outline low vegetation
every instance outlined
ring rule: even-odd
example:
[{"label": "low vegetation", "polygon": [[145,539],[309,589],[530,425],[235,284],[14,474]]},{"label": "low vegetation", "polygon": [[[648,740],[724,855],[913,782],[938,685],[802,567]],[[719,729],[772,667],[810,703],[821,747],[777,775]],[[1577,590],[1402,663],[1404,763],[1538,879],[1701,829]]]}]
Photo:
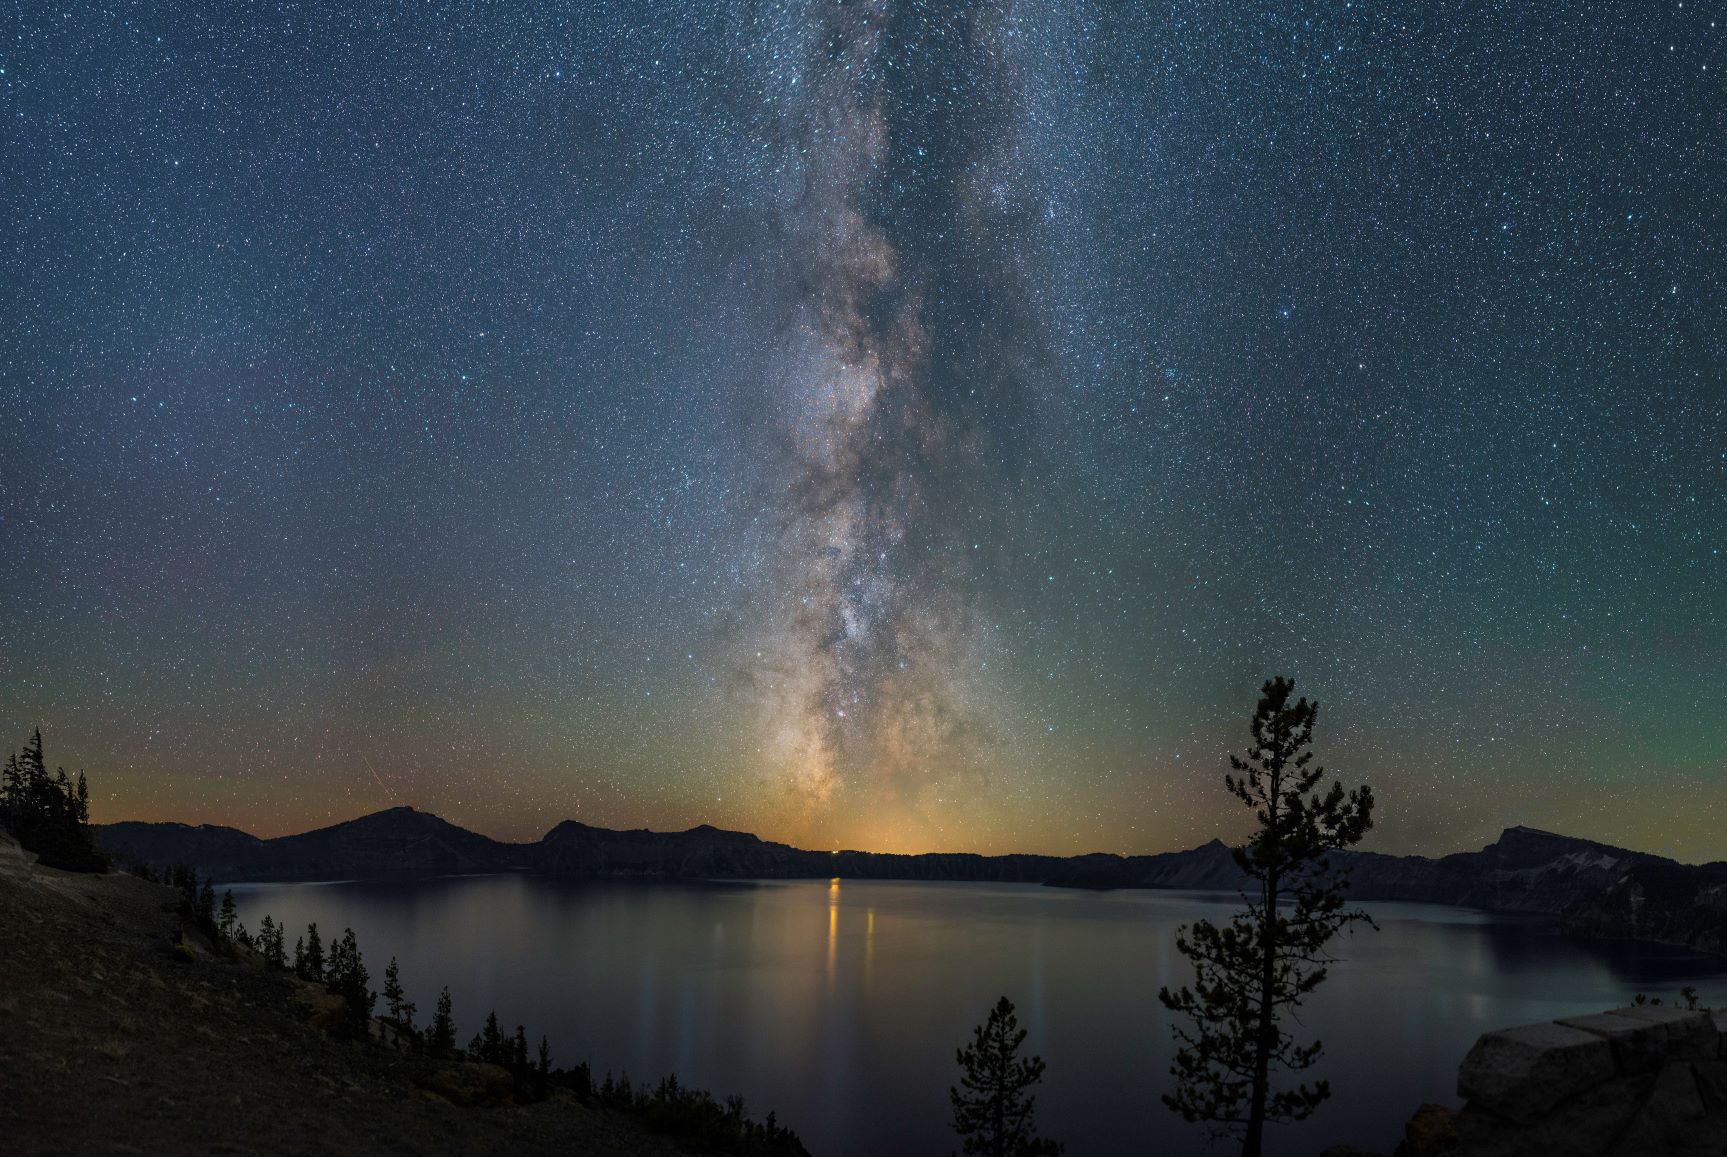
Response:
[{"label": "low vegetation", "polygon": [[597,1085],[587,1061],[570,1068],[553,1068],[550,1042],[543,1034],[532,1048],[524,1024],[507,1033],[493,1010],[465,1048],[459,1048],[449,988],[442,989],[431,1022],[422,1028],[415,1023],[417,1008],[401,986],[398,962],[393,956],[384,970],[383,1010],[376,1016],[378,996],[353,929],[347,928],[327,946],[315,922],[297,937],[291,956],[285,948],[285,929],[265,914],[254,937],[238,919],[231,890],[217,900],[212,883],[185,866],[171,867],[159,875],[145,865],[133,871],[178,889],[182,922],[221,952],[318,985],[336,999],[322,1015],[323,1026],[335,1036],[452,1063],[494,1066],[505,1074],[503,1090],[511,1103],[530,1104],[563,1092],[582,1102],[628,1116],[650,1131],[705,1152],[768,1157],[796,1157],[807,1153],[796,1133],[778,1123],[773,1112],[760,1122],[750,1116],[741,1097],[720,1101],[707,1091],[686,1086],[671,1074],[650,1085],[634,1085],[626,1073],[615,1079],[609,1071]]}]

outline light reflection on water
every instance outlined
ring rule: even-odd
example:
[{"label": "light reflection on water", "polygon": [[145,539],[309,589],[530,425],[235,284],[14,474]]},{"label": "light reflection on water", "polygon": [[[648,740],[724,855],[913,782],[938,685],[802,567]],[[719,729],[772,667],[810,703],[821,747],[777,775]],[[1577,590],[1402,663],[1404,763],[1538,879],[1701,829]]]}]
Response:
[{"label": "light reflection on water", "polygon": [[[253,929],[266,912],[288,925],[288,944],[314,919],[326,940],[353,926],[377,988],[390,955],[399,956],[403,982],[425,1022],[448,984],[462,1042],[495,1007],[503,1024],[550,1036],[556,1064],[584,1060],[643,1079],[670,1072],[718,1094],[741,1093],[758,1116],[773,1108],[818,1155],[949,1153],[946,1090],[955,1078],[954,1052],[999,995],[1008,994],[1049,1070],[1037,1103],[1045,1132],[1068,1142],[1068,1153],[1208,1153],[1203,1137],[1158,1104],[1172,1050],[1157,990],[1189,976],[1174,944],[1177,926],[1198,917],[1225,917],[1235,897],[1175,892],[1088,893],[1018,885],[818,881],[723,884],[569,883],[508,874],[404,883],[234,885],[242,919]],[[1389,1152],[1410,1112],[1423,1101],[1454,1103],[1455,1066],[1478,1034],[1491,1028],[1612,1007],[1640,991],[1670,995],[1689,982],[1708,1000],[1727,1004],[1727,964],[1654,948],[1566,941],[1536,923],[1429,905],[1369,904],[1383,931],[1358,930],[1340,939],[1331,978],[1303,1015],[1310,1034],[1328,1042],[1321,1070],[1338,1094],[1309,1124],[1273,1136],[1273,1154],[1310,1154],[1339,1141]]]}]

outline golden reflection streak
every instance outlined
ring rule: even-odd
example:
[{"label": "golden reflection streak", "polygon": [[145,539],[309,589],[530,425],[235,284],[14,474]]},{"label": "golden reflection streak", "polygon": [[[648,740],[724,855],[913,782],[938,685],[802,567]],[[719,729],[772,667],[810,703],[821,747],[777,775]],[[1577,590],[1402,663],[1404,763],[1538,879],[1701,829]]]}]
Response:
[{"label": "golden reflection streak", "polygon": [[864,967],[864,985],[866,992],[869,990],[873,976],[873,960],[875,911],[873,907],[867,909]]},{"label": "golden reflection streak", "polygon": [[837,947],[837,922],[840,887],[840,877],[835,877],[830,880],[829,890],[827,956],[827,977],[831,993],[835,979]]}]

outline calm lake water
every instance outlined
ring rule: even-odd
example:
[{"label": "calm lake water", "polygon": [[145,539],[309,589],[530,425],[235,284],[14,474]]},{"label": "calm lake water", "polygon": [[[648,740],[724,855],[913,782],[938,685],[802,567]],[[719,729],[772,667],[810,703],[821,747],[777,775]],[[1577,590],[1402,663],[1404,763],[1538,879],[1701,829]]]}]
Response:
[{"label": "calm lake water", "polygon": [[[718,1095],[742,1094],[757,1117],[773,1108],[818,1157],[891,1153],[908,1156],[950,1152],[946,1091],[957,1075],[953,1053],[1002,993],[1015,1000],[1032,1049],[1049,1064],[1037,1111],[1045,1132],[1067,1142],[1069,1154],[1208,1153],[1203,1135],[1160,1106],[1172,1045],[1157,989],[1189,977],[1173,942],[1182,922],[1228,914],[1234,897],[1180,892],[1089,893],[1018,885],[811,881],[694,885],[559,882],[511,874],[394,884],[234,885],[243,921],[251,928],[268,912],[296,933],[315,920],[326,942],[353,926],[377,988],[391,954],[425,1021],[442,986],[450,987],[461,1042],[496,1008],[502,1024],[550,1036],[555,1065],[580,1062],[650,1080],[669,1071]],[[1623,1005],[1637,991],[1669,996],[1689,982],[1715,1003],[1727,1003],[1727,964],[1667,950],[1566,940],[1536,924],[1438,905],[1369,904],[1381,927],[1340,937],[1331,977],[1305,1014],[1308,1028],[1328,1045],[1317,1074],[1331,1079],[1335,1098],[1308,1123],[1273,1135],[1272,1153],[1309,1155],[1337,1141],[1390,1151],[1407,1116],[1424,1100],[1455,1104],[1455,1066],[1483,1030]]]}]

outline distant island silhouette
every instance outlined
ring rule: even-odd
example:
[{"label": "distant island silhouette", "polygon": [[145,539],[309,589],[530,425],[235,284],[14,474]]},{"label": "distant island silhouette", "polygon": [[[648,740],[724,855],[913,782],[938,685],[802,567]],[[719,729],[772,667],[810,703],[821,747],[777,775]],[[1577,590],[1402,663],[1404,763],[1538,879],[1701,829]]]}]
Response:
[{"label": "distant island silhouette", "polygon": [[[1142,856],[928,853],[911,855],[854,851],[810,851],[703,824],[685,831],[613,830],[566,820],[530,844],[497,841],[411,807],[396,807],[300,834],[262,839],[231,827],[160,822],[123,822],[95,827],[99,845],[122,861],[156,866],[185,865],[223,882],[424,878],[454,874],[525,871],[561,878],[670,880],[831,878],[1035,883],[1056,887],[1234,890],[1242,881],[1229,847],[1217,839],[1189,850]],[[1586,936],[1643,940],[1727,956],[1727,861],[1689,866],[1658,856],[1515,825],[1483,849],[1435,858],[1340,851],[1332,859],[1351,873],[1350,895],[1355,899],[1417,901],[1554,917],[1567,932]]]}]

